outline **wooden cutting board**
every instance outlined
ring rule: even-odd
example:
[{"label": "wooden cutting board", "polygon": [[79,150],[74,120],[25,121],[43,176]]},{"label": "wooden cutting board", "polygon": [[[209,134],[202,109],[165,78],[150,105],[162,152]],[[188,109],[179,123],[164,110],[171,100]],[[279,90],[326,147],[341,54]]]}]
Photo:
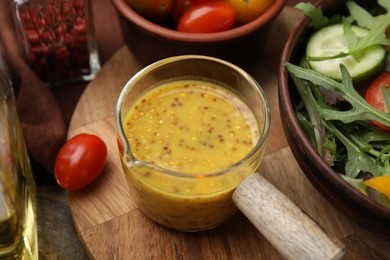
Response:
[{"label": "wooden cutting board", "polygon": [[[104,171],[95,182],[81,191],[69,192],[69,203],[76,228],[89,256],[96,259],[281,259],[282,257],[272,246],[240,212],[224,224],[212,230],[195,233],[184,233],[172,231],[153,223],[142,214],[129,194],[121,167],[117,149],[115,127],[115,108],[117,99],[123,86],[143,65],[137,61],[131,51],[125,45],[106,63],[94,81],[89,84],[79,101],[70,124],[69,137],[82,132],[98,134],[108,145],[108,159]],[[346,259],[390,259],[390,241],[385,241],[358,226],[324,200],[302,173],[289,148],[282,129],[282,121],[279,114],[277,91],[277,74],[281,50],[289,32],[302,14],[288,5],[273,23],[270,34],[263,51],[263,58],[248,71],[260,84],[264,89],[270,104],[272,116],[271,128],[265,157],[259,171],[264,177],[280,190],[320,225],[329,235],[345,244],[347,251]]]}]

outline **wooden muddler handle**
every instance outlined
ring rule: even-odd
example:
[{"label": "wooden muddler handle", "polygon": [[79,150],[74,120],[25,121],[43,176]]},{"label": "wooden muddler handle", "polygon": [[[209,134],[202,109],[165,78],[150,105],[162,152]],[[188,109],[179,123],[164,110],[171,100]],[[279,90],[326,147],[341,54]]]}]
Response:
[{"label": "wooden muddler handle", "polygon": [[308,216],[282,193],[263,177],[260,174],[256,173],[244,180],[233,194],[233,201],[241,211],[285,258],[290,259],[314,259],[318,260],[325,259],[340,259],[344,254],[344,247],[338,242],[332,241],[322,229]]}]

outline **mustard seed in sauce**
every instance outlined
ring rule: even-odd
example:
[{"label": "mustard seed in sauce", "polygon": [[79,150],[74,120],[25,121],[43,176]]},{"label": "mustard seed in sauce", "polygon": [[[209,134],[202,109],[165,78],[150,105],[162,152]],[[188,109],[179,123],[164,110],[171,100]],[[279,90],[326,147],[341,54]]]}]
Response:
[{"label": "mustard seed in sauce", "polygon": [[[129,140],[141,140],[137,142],[129,142],[135,157],[139,160],[148,162],[153,161],[161,167],[176,171],[188,173],[203,173],[217,170],[230,166],[242,159],[242,155],[247,155],[257,141],[259,135],[256,120],[247,105],[233,93],[212,83],[197,81],[179,81],[161,86],[142,97],[140,102],[136,103],[127,118],[126,131]],[[200,163],[206,159],[211,159],[217,162],[213,165],[205,166]],[[157,137],[170,147],[159,146],[152,136]],[[180,161],[180,168],[172,168],[170,161]],[[168,155],[161,160],[156,157],[163,152]],[[245,146],[236,146],[241,142],[246,142],[253,145]],[[160,111],[170,112],[168,116]],[[193,163],[187,163],[190,157]],[[139,146],[148,147],[148,149],[143,149]],[[184,141],[188,146],[183,146]]]},{"label": "mustard seed in sauce", "polygon": [[230,199],[234,189],[253,170],[251,165],[247,165],[245,169],[240,169],[228,176],[223,175],[209,179],[201,175],[227,168],[238,162],[251,152],[259,138],[259,123],[250,109],[238,96],[224,88],[210,82],[189,80],[184,80],[163,84],[147,93],[139,99],[130,110],[126,118],[125,132],[130,145],[131,152],[137,160],[150,163],[168,170],[194,175],[194,179],[184,181],[177,177],[162,175],[158,170],[143,166],[135,166],[125,174],[130,186],[137,190],[140,208],[151,218],[160,224],[180,230],[196,230],[215,226],[237,210]]}]

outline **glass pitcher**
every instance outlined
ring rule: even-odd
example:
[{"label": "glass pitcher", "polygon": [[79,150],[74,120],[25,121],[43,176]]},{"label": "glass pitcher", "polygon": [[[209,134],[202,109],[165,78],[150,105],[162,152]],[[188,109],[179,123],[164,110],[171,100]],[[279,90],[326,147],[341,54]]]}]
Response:
[{"label": "glass pitcher", "polygon": [[13,93],[9,82],[5,76],[0,72],[0,259],[38,259],[37,225],[35,211],[35,201],[36,191],[30,163],[18,119]]},{"label": "glass pitcher", "polygon": [[[231,197],[237,186],[248,176],[256,170],[263,158],[270,122],[270,111],[264,92],[257,82],[246,72],[234,65],[219,59],[203,56],[189,55],[168,58],[157,62],[140,71],[125,86],[118,100],[116,115],[119,151],[124,171],[132,196],[138,203],[139,208],[152,220],[166,227],[181,231],[197,231],[209,229],[219,225],[232,216],[237,210],[232,201]],[[252,110],[254,118],[258,125],[258,134],[253,147],[247,155],[237,162],[216,170],[204,172],[187,173],[170,170],[156,165],[148,161],[143,161],[136,158],[127,137],[126,126],[132,123],[125,120],[128,112],[142,96],[146,92],[153,90],[166,83],[176,82],[181,80],[197,80],[205,84],[214,83],[224,89],[229,90],[247,104],[248,110]],[[209,148],[201,146],[199,153],[204,153]],[[170,143],[176,143],[172,136]],[[225,155],[221,160],[227,160]]]}]

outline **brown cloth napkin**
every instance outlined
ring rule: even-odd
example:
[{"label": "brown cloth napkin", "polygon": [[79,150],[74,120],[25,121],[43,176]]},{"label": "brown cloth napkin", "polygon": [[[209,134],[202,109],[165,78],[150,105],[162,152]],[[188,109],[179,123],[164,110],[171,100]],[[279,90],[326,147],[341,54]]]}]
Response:
[{"label": "brown cloth napkin", "polygon": [[23,133],[28,151],[31,157],[48,171],[53,172],[56,155],[66,139],[67,130],[64,118],[55,98],[51,91],[33,72],[25,61],[20,48],[16,40],[16,35],[13,22],[11,1],[5,0],[0,0],[0,56],[2,54],[12,81],[16,99],[17,109]]}]

